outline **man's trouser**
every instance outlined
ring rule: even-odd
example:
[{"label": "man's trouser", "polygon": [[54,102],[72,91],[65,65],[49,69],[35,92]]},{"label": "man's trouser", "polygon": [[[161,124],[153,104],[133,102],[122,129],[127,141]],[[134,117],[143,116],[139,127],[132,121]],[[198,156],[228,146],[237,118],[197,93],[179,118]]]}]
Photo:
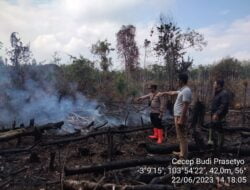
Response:
[{"label": "man's trouser", "polygon": [[178,122],[180,118],[181,117],[177,116],[175,118],[175,123],[177,138],[179,142],[180,146],[180,158],[187,158],[188,154],[188,145],[187,134],[187,130],[185,125],[179,125]]},{"label": "man's trouser", "polygon": [[[213,140],[212,141],[213,143],[213,147],[216,154],[219,154],[221,150],[221,149],[223,146],[224,140],[224,136],[223,131],[219,130],[209,129],[209,141]],[[221,122],[225,122],[225,118],[219,118],[218,122],[220,123]],[[223,126],[217,126],[218,128]]]},{"label": "man's trouser", "polygon": [[154,128],[161,129],[163,129],[162,120],[160,117],[159,119],[160,113],[150,113],[150,119],[152,124]]}]

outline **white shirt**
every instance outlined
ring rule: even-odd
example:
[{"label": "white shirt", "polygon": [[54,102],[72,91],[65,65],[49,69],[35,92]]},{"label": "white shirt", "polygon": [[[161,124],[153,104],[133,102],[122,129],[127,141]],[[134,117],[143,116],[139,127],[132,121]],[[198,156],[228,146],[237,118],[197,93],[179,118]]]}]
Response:
[{"label": "white shirt", "polygon": [[192,97],[192,93],[190,88],[186,86],[185,86],[178,91],[178,95],[174,105],[174,116],[181,116],[182,114],[184,103],[185,102],[191,103]]}]

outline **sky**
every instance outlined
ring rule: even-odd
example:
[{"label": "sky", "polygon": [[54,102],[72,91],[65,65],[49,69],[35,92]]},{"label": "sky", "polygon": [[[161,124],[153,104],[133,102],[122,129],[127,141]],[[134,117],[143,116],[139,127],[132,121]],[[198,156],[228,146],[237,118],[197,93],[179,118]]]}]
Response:
[{"label": "sky", "polygon": [[[24,43],[29,43],[35,59],[39,62],[49,63],[52,59],[52,55],[56,52],[62,57],[62,63],[68,63],[69,55],[77,56],[82,55],[92,60],[98,59],[90,53],[91,45],[99,40],[107,39],[115,49],[116,45],[116,34],[123,25],[133,24],[136,28],[136,38],[140,51],[140,61],[142,64],[144,54],[143,43],[145,38],[150,39],[150,30],[158,23],[160,13],[170,17],[184,30],[189,27],[203,34],[208,44],[201,53],[190,49],[187,55],[194,59],[194,65],[207,64],[211,64],[225,57],[230,56],[234,57],[240,60],[250,60],[250,0],[141,0],[0,0],[0,41],[3,42],[3,47],[0,51],[0,56],[5,56],[6,48],[10,48],[10,35],[13,31],[18,33]],[[112,52],[113,62],[114,62],[113,69],[118,69],[122,68],[121,60],[117,56],[117,52]],[[149,54],[147,60],[147,64],[153,64],[155,61],[153,54]]]}]

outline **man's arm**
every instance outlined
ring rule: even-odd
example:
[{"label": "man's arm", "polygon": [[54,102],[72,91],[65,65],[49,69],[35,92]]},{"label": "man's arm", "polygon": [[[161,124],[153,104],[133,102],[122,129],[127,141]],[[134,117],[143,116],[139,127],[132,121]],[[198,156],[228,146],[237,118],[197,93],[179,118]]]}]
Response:
[{"label": "man's arm", "polygon": [[142,96],[138,98],[137,97],[137,101],[141,101],[147,99],[151,98],[150,97],[150,94]]},{"label": "man's arm", "polygon": [[228,109],[229,103],[229,97],[227,93],[225,93],[221,98],[221,102],[220,106],[219,106],[217,111],[215,112],[213,116],[213,120],[218,120],[220,114],[221,114]]},{"label": "man's arm", "polygon": [[170,95],[171,96],[178,95],[179,91],[167,91],[165,92],[161,92],[160,91],[159,96],[165,96]]},{"label": "man's arm", "polygon": [[163,116],[163,114],[165,110],[166,106],[166,102],[164,97],[162,96],[159,97],[160,101],[160,116],[158,117],[162,118]]},{"label": "man's arm", "polygon": [[189,106],[190,103],[188,102],[184,102],[182,113],[182,114],[178,123],[178,124],[183,125],[186,121],[187,117],[187,113]]},{"label": "man's arm", "polygon": [[183,92],[183,98],[182,96],[183,101],[182,99],[183,103],[183,108],[181,116],[179,122],[177,123],[181,125],[185,124],[187,118],[187,114],[189,106],[192,100],[192,95],[191,91],[187,91],[187,90]]}]

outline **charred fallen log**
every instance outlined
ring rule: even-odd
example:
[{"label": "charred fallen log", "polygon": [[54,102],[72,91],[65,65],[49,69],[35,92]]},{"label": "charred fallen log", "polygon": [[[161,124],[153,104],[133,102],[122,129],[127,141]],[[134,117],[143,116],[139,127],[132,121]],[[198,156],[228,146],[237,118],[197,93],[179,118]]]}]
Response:
[{"label": "charred fallen log", "polygon": [[41,142],[38,142],[32,146],[28,148],[19,148],[5,149],[0,150],[0,155],[17,154],[16,153],[30,152],[35,146],[36,146]]},{"label": "charred fallen log", "polygon": [[246,127],[222,127],[222,131],[229,132],[227,133],[241,132],[250,132],[250,128]]},{"label": "charred fallen log", "polygon": [[172,186],[168,185],[152,185],[154,184],[146,185],[118,185],[109,183],[103,184],[98,183],[84,180],[79,181],[73,180],[66,180],[64,183],[64,190],[77,190],[81,189],[88,190],[94,190],[92,189],[99,190],[114,190],[112,189],[121,190],[172,190],[176,189]]},{"label": "charred fallen log", "polygon": [[29,127],[18,129],[12,130],[0,133],[0,142],[6,141],[20,137],[25,136],[37,136],[39,134],[44,132],[45,130],[54,129],[60,128],[64,123],[62,120],[61,122],[53,123],[49,123],[41,126],[33,127],[35,126]]},{"label": "charred fallen log", "polygon": [[[154,145],[148,144],[144,147],[146,147],[147,152],[154,154],[170,154],[174,151],[179,151],[179,146],[178,144],[164,145]],[[237,154],[241,156],[250,156],[250,147],[240,147],[242,148],[235,147],[231,147],[225,146],[220,149],[221,153],[228,153]],[[198,145],[191,143],[188,145],[190,151],[198,151],[202,150],[203,151],[207,149],[208,150],[210,146],[208,145],[202,147]]]},{"label": "charred fallen log", "polygon": [[28,168],[27,167],[23,167],[23,168],[17,170],[10,173],[10,175],[5,178],[7,179],[9,179],[4,182],[0,184],[0,187],[1,189],[5,187],[4,186],[8,185],[10,182],[14,180],[14,176],[15,176],[22,172],[27,170]]},{"label": "charred fallen log", "polygon": [[224,153],[228,153],[237,154],[241,156],[250,156],[250,147],[239,147],[241,148],[235,147],[223,147],[221,151]]},{"label": "charred fallen log", "polygon": [[150,184],[166,184],[171,180],[172,174],[167,174],[167,175],[156,177],[153,178],[150,182]]},{"label": "charred fallen log", "polygon": [[82,174],[87,173],[91,173],[93,172],[98,173],[102,173],[105,171],[120,169],[132,167],[141,166],[143,165],[166,164],[166,165],[170,163],[172,159],[171,157],[163,157],[165,158],[159,157],[154,157],[150,158],[145,158],[133,160],[119,161],[110,162],[101,164],[92,165],[84,166],[80,168],[71,168],[65,167],[65,174],[66,176]]},{"label": "charred fallen log", "polygon": [[106,122],[94,128],[94,130],[98,130],[98,129],[103,127],[108,124],[107,120]]},{"label": "charred fallen log", "polygon": [[[82,140],[87,139],[89,138],[98,136],[110,133],[115,134],[119,134],[130,133],[138,131],[152,129],[152,127],[143,127],[145,128],[140,127],[138,128],[136,128],[127,130],[113,129],[110,132],[109,129],[101,131],[93,132],[89,133],[86,135],[81,135],[81,136],[65,138],[57,140],[49,141],[42,144],[44,146],[59,144],[63,144],[73,142]],[[124,128],[123,126],[122,128]]]},{"label": "charred fallen log", "polygon": [[230,133],[239,132],[250,132],[250,128],[248,127],[228,127],[226,122],[224,121],[219,121],[217,122],[211,122],[206,124],[201,127],[205,128],[209,128],[222,132]]},{"label": "charred fallen log", "polygon": [[56,140],[52,140],[44,143],[41,145],[44,146],[53,145],[62,144],[78,141],[83,140],[88,138],[93,137],[100,135],[106,134],[108,132],[104,131],[98,131],[100,132],[95,132],[87,134],[88,135],[83,135],[74,137],[70,137]]},{"label": "charred fallen log", "polygon": [[246,144],[250,144],[250,137],[246,137],[248,138],[242,138],[240,142],[238,142],[230,143],[230,146],[236,146]]},{"label": "charred fallen log", "polygon": [[250,137],[250,132],[241,132],[240,134],[243,138],[247,138]]},{"label": "charred fallen log", "polygon": [[[174,151],[179,151],[179,144],[160,145],[150,144],[146,144],[145,149],[146,147],[147,152],[154,154],[169,154],[173,152]],[[190,151],[195,151],[200,150],[201,147],[196,145],[197,144],[192,143],[189,143],[188,147]]]}]

